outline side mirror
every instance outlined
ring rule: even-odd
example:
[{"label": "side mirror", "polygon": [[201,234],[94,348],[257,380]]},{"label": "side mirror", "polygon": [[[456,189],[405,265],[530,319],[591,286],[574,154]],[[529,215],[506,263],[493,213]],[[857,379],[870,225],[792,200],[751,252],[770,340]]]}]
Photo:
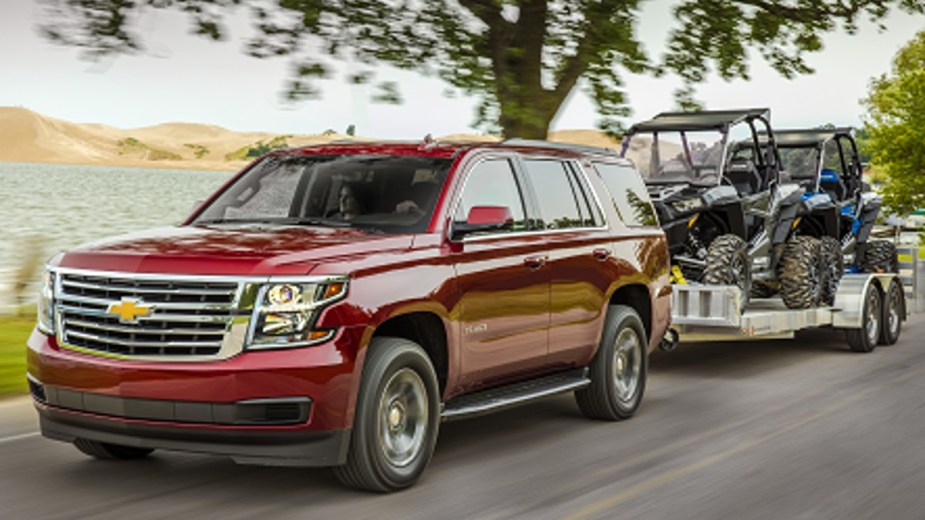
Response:
[{"label": "side mirror", "polygon": [[465,222],[456,222],[453,226],[453,238],[460,238],[466,235],[475,233],[505,230],[513,228],[514,221],[512,213],[509,207],[505,206],[473,206],[470,210]]}]

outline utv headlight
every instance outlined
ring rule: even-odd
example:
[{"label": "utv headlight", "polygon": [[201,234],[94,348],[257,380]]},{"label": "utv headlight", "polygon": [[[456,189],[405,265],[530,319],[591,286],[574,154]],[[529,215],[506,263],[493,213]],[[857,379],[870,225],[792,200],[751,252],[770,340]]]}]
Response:
[{"label": "utv headlight", "polygon": [[54,272],[46,268],[42,274],[39,299],[37,307],[37,326],[38,330],[47,335],[55,335],[54,306],[54,290],[56,277]]},{"label": "utv headlight", "polygon": [[310,283],[274,283],[263,286],[259,292],[254,310],[252,333],[248,345],[248,349],[265,349],[299,347],[320,343],[329,340],[335,333],[335,329],[320,329],[315,327],[318,316],[323,309],[342,299],[346,296],[348,284],[346,278],[332,278],[327,280]]},{"label": "utv headlight", "polygon": [[671,206],[678,212],[687,212],[695,210],[701,208],[704,204],[700,198],[690,198],[671,202]]}]

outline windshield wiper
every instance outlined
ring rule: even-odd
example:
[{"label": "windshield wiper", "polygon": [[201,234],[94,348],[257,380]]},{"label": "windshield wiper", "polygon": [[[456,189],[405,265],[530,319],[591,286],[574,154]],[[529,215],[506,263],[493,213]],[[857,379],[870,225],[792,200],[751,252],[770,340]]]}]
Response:
[{"label": "windshield wiper", "polygon": [[303,218],[285,219],[283,222],[287,224],[308,225],[331,227],[351,227],[351,223],[346,221],[322,218],[320,217],[305,217]]}]

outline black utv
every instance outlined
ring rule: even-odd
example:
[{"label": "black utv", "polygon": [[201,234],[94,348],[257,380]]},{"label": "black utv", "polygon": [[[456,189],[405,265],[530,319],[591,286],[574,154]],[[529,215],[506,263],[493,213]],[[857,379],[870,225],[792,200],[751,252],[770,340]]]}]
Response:
[{"label": "black utv", "polygon": [[827,212],[815,212],[800,220],[795,230],[796,234],[814,236],[834,236],[844,256],[846,272],[898,272],[898,258],[895,244],[887,240],[870,240],[871,232],[882,205],[882,199],[862,181],[862,165],[852,127],[825,129],[795,129],[774,131],[774,136],[781,160],[782,167],[791,181],[805,187],[804,201],[809,202],[828,197],[834,206],[833,217]]},{"label": "black utv", "polygon": [[[621,155],[634,159],[644,176],[661,225],[667,235],[672,261],[673,280],[677,283],[693,282],[739,286],[745,306],[754,284],[780,286],[784,302],[793,309],[817,306],[823,299],[823,288],[829,281],[819,239],[812,237],[794,236],[791,230],[801,207],[803,191],[798,185],[781,186],[779,161],[769,120],[769,109],[661,113],[651,120],[632,125],[624,139]],[[732,153],[732,143],[737,143],[738,153]]]}]

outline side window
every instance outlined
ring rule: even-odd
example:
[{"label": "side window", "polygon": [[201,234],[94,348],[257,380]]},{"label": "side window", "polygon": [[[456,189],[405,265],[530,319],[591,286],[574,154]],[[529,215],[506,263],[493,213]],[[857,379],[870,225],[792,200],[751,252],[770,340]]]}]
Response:
[{"label": "side window", "polygon": [[524,161],[527,178],[536,195],[541,216],[540,227],[547,229],[559,229],[594,226],[594,221],[589,206],[576,178],[564,162],[556,160],[544,160],[528,159]]},{"label": "side window", "polygon": [[657,220],[648,193],[640,175],[630,166],[605,163],[594,163],[594,167],[601,177],[608,189],[618,214],[627,226],[657,226]]},{"label": "side window", "polygon": [[599,204],[595,198],[581,167],[575,162],[570,163],[573,177],[577,180],[583,200],[582,211],[586,207],[590,209],[591,220],[590,224],[596,226],[600,226],[604,224],[604,219]]},{"label": "side window", "polygon": [[480,162],[470,171],[466,180],[463,192],[454,217],[455,222],[465,222],[472,207],[477,206],[505,206],[509,208],[514,219],[514,227],[510,231],[522,231],[526,229],[525,211],[520,189],[517,183],[510,161],[506,159],[494,159]]}]

